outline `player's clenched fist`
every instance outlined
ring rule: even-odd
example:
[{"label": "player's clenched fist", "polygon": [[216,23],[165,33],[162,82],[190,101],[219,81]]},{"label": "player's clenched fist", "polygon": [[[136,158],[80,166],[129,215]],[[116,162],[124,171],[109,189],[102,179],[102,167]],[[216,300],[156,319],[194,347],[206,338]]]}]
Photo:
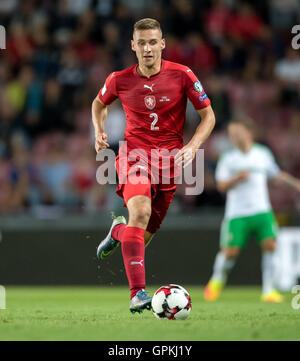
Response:
[{"label": "player's clenched fist", "polygon": [[177,166],[182,166],[183,164],[183,168],[186,168],[193,160],[195,156],[197,149],[196,147],[191,146],[188,144],[185,146],[176,154],[174,159]]},{"label": "player's clenched fist", "polygon": [[95,136],[95,149],[97,153],[104,149],[108,148],[109,146],[108,142],[107,144],[108,135],[105,133],[97,133]]}]

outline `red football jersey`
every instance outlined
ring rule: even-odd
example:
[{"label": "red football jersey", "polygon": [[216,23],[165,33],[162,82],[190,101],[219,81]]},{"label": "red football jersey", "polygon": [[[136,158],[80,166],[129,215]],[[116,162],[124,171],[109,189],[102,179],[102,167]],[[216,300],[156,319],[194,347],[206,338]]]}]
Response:
[{"label": "red football jersey", "polygon": [[137,71],[138,64],[124,70],[111,73],[106,80],[104,85],[97,95],[103,104],[108,105],[118,98],[121,100],[126,116],[126,120],[127,124],[125,132],[125,139],[127,142],[128,151],[138,148],[143,149],[150,155],[151,149],[164,149],[171,150],[176,148],[181,149],[183,145],[183,134],[187,101],[187,97],[192,102],[196,110],[202,109],[210,105],[210,101],[203,89],[201,83],[190,69],[183,65],[163,60],[160,72],[148,78],[139,74]]}]

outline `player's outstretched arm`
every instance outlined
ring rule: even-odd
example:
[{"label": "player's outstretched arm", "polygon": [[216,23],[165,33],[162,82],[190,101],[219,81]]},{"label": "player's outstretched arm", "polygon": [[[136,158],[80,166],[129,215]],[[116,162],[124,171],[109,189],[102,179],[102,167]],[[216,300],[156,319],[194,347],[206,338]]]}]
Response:
[{"label": "player's outstretched arm", "polygon": [[274,177],[275,182],[278,184],[283,184],[288,186],[300,192],[300,180],[296,178],[288,173],[283,171],[281,171],[275,179]]},{"label": "player's outstretched arm", "polygon": [[107,115],[107,106],[102,103],[99,99],[100,98],[96,97],[93,102],[92,105],[92,119],[95,131],[95,149],[97,153],[106,148],[110,145],[107,143],[108,135],[104,132]]},{"label": "player's outstretched arm", "polygon": [[201,118],[201,121],[189,143],[182,148],[175,156],[175,163],[180,166],[184,164],[184,168],[190,164],[193,160],[195,156],[196,152],[201,146],[211,133],[215,125],[215,116],[211,106],[210,105],[205,108],[197,111]]},{"label": "player's outstretched arm", "polygon": [[241,171],[236,174],[230,179],[225,181],[218,181],[216,185],[217,186],[217,190],[222,193],[225,193],[232,188],[233,188],[240,183],[248,180],[249,176],[249,172],[247,171]]}]

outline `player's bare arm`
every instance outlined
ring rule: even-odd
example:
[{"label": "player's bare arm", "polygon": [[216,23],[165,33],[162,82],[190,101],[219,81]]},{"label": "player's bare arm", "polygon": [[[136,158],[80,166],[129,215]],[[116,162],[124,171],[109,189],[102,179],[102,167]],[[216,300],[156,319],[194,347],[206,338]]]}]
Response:
[{"label": "player's bare arm", "polygon": [[211,106],[210,105],[205,108],[197,111],[201,118],[201,121],[194,134],[191,140],[176,154],[175,159],[176,164],[180,166],[180,165],[184,164],[184,168],[188,166],[193,160],[195,156],[196,152],[210,135],[215,125],[215,116]]},{"label": "player's bare arm", "polygon": [[238,184],[242,182],[247,181],[249,177],[249,172],[247,171],[240,171],[230,179],[226,181],[221,181],[217,182],[217,188],[219,192],[224,193],[225,193],[232,188],[233,188]]},{"label": "player's bare arm", "polygon": [[96,97],[93,102],[92,105],[92,119],[95,131],[95,149],[97,153],[106,148],[110,145],[107,143],[108,135],[104,132],[107,115],[107,106],[102,103],[99,99],[100,98]]},{"label": "player's bare arm", "polygon": [[299,192],[300,192],[300,180],[296,178],[287,172],[281,171],[278,176],[274,179],[277,184],[281,184],[286,185],[294,189]]}]

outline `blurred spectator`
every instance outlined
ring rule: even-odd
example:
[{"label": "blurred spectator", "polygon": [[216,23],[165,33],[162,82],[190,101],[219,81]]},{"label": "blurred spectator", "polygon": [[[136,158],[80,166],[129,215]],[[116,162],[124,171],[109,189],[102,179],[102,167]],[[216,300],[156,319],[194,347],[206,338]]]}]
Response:
[{"label": "blurred spectator", "polygon": [[9,172],[11,186],[10,209],[11,212],[18,212],[22,210],[24,206],[32,205],[40,200],[38,194],[38,182],[36,170],[30,160],[30,154],[28,151],[24,137],[19,133],[15,133],[11,140],[11,156],[12,160]]},{"label": "blurred spectator", "polygon": [[34,26],[32,33],[32,38],[35,48],[31,61],[37,75],[39,79],[43,80],[49,77],[55,76],[58,70],[59,64],[59,56],[60,56],[58,48],[54,44],[53,40],[50,36],[47,29],[48,24],[40,24]]},{"label": "blurred spectator", "polygon": [[26,103],[28,91],[32,83],[34,77],[33,70],[31,66],[24,65],[20,70],[18,76],[14,79],[8,83],[4,93],[4,98],[6,102],[10,104],[15,114],[19,115],[23,109]]},{"label": "blurred spectator", "polygon": [[53,34],[53,37],[58,46],[62,46],[67,45],[70,40],[72,32],[76,25],[76,17],[71,14],[69,9],[67,0],[58,0],[58,5],[54,9],[54,11],[51,17],[50,30],[51,34]]},{"label": "blurred spectator", "polygon": [[18,4],[18,0],[2,0],[0,4],[0,12],[1,16],[4,15],[11,15],[16,8]]},{"label": "blurred spectator", "polygon": [[213,70],[215,66],[216,62],[216,57],[212,47],[208,44],[204,42],[203,38],[201,37],[199,33],[193,32],[195,33],[188,33],[187,38],[186,45],[184,49],[185,56],[184,60],[184,64],[190,67],[195,72],[201,76],[203,76]]},{"label": "blurred spectator", "polygon": [[260,17],[254,10],[252,6],[247,1],[243,1],[238,3],[236,13],[233,13],[228,21],[228,35],[238,42],[251,40],[260,36],[263,27],[263,23]]},{"label": "blurred spectator", "polygon": [[20,66],[25,62],[29,60],[33,54],[34,49],[34,45],[28,34],[26,27],[20,22],[12,23],[9,29],[6,48],[8,53],[4,54],[8,56],[10,62],[16,67]]},{"label": "blurred spectator", "polygon": [[74,50],[70,48],[65,49],[62,55],[60,71],[58,73],[58,79],[59,83],[63,86],[63,91],[64,105],[67,110],[73,106],[73,100],[75,92],[83,85],[85,75],[83,67],[80,63],[78,58]]},{"label": "blurred spectator", "polygon": [[282,103],[289,104],[295,104],[299,103],[300,76],[300,60],[299,53],[295,50],[290,47],[288,47],[286,51],[286,55],[284,59],[279,60],[275,66],[275,74],[280,83],[282,89],[281,94],[281,99]]},{"label": "blurred spectator", "polygon": [[76,56],[82,64],[87,65],[92,62],[95,56],[96,52],[96,46],[90,39],[90,32],[91,30],[88,22],[92,19],[88,19],[90,16],[93,17],[93,12],[87,12],[82,15],[82,20],[74,31],[71,38],[71,46],[72,50],[76,53]]},{"label": "blurred spectator", "polygon": [[27,90],[27,93],[25,106],[20,116],[19,123],[24,122],[24,130],[27,131],[29,136],[33,137],[36,135],[36,131],[35,131],[38,127],[40,120],[43,98],[43,90],[42,85],[38,78],[33,76],[32,81]]},{"label": "blurred spectator", "polygon": [[47,204],[51,204],[66,207],[76,206],[78,202],[76,194],[74,190],[74,185],[72,181],[72,168],[66,157],[64,136],[58,133],[55,137],[52,138],[52,143],[44,163],[40,165],[40,175],[43,186],[42,195]]},{"label": "blurred spectator", "polygon": [[171,0],[171,6],[169,14],[168,12],[169,18],[168,23],[169,25],[168,30],[177,37],[182,38],[189,32],[202,31],[202,22],[197,14],[201,13],[197,11],[196,12],[193,6],[193,2],[188,0]]},{"label": "blurred spectator", "polygon": [[90,8],[92,0],[67,0],[67,8],[69,13],[73,15],[77,16],[81,14]]},{"label": "blurred spectator", "polygon": [[206,82],[206,90],[213,105],[215,114],[217,120],[216,129],[219,129],[220,127],[224,127],[229,120],[231,115],[230,108],[230,103],[228,95],[223,84],[224,80],[220,77],[214,76],[216,75],[211,75]]},{"label": "blurred spectator", "polygon": [[244,66],[246,53],[244,49],[240,47],[236,46],[235,46],[233,42],[227,40],[223,42],[220,49],[219,56],[220,58],[218,66],[218,70],[222,73],[227,74],[227,73],[231,74],[235,74]]},{"label": "blurred spectator", "polygon": [[96,10],[98,14],[102,17],[107,18],[111,17],[113,13],[114,4],[114,0],[96,0]]},{"label": "blurred spectator", "polygon": [[116,23],[112,22],[108,22],[104,27],[103,31],[103,35],[105,43],[105,49],[108,55],[111,59],[114,59],[114,63],[112,64],[114,69],[121,69],[122,65],[122,53],[120,37],[120,32],[119,28]]},{"label": "blurred spectator", "polygon": [[121,4],[122,3],[129,7],[129,8],[135,15],[139,17],[144,15],[147,11],[151,9],[151,8],[155,2],[155,0],[140,1],[130,0],[121,0]]},{"label": "blurred spectator", "polygon": [[171,34],[167,34],[166,37],[166,43],[167,45],[163,53],[163,57],[167,60],[175,62],[184,64],[185,56],[185,48],[183,43],[176,37]]},{"label": "blurred spectator", "polygon": [[285,29],[290,30],[293,25],[299,21],[300,17],[300,4],[298,0],[269,0],[269,10],[270,22],[273,28],[278,30]]},{"label": "blurred spectator", "polygon": [[0,21],[1,25],[5,26],[5,28],[7,28],[13,13],[14,13],[18,5],[19,0],[2,0],[0,3]]},{"label": "blurred spectator", "polygon": [[66,131],[70,130],[66,120],[65,106],[65,102],[63,98],[62,89],[61,85],[54,79],[49,79],[45,85],[45,91],[41,113],[40,122],[38,126],[37,133],[47,133],[51,131],[56,131],[60,129]]},{"label": "blurred spectator", "polygon": [[221,46],[225,38],[230,19],[231,19],[232,15],[231,9],[228,5],[225,0],[212,0],[212,6],[207,12],[205,18],[205,30],[207,35],[210,39],[212,44],[217,46]]},{"label": "blurred spectator", "polygon": [[289,46],[286,50],[286,57],[278,61],[275,67],[275,74],[277,77],[282,83],[287,85],[291,84],[296,84],[300,82],[300,60],[299,51],[295,50]]},{"label": "blurred spectator", "polygon": [[120,45],[124,51],[125,50],[128,49],[128,40],[133,37],[132,36],[133,32],[133,27],[135,20],[133,16],[132,12],[126,3],[125,3],[120,2],[122,3],[120,3],[116,5],[115,16],[115,21],[117,24],[119,28],[120,41],[121,41]]}]

